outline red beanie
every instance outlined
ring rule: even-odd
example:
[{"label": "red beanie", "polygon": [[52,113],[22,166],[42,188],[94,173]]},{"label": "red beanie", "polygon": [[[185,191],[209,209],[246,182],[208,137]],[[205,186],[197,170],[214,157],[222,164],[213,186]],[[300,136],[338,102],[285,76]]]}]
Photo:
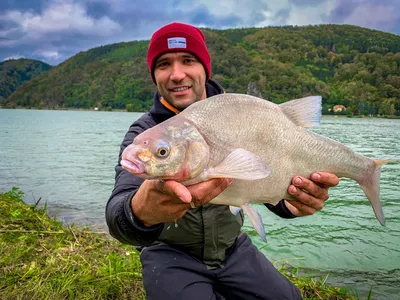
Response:
[{"label": "red beanie", "polygon": [[176,22],[163,26],[152,35],[149,46],[147,56],[147,63],[154,83],[156,83],[154,76],[154,64],[158,57],[167,52],[175,52],[180,51],[189,52],[195,55],[200,61],[204,67],[206,72],[206,80],[210,79],[211,69],[211,60],[205,41],[205,37],[201,30],[193,26]]}]

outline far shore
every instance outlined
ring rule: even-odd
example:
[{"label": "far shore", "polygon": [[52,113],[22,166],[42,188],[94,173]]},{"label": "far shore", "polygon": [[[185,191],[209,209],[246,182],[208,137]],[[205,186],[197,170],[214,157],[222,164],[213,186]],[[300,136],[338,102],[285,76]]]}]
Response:
[{"label": "far shore", "polygon": [[[132,112],[125,109],[105,109],[85,108],[33,108],[19,107],[15,108],[1,107],[0,105],[0,109],[9,110],[7,109],[14,110],[31,110],[54,111],[82,111],[105,112]],[[393,116],[365,115],[355,115],[335,114],[322,114],[323,117],[355,118],[368,118],[391,119],[400,119],[400,116]],[[144,113],[147,111],[135,111],[131,113]]]}]

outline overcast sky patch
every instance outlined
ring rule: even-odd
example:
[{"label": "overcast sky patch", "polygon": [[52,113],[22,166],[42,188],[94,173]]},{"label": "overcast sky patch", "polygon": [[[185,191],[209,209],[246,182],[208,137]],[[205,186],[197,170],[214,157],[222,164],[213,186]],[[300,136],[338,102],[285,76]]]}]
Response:
[{"label": "overcast sky patch", "polygon": [[26,57],[40,60],[55,65],[82,51],[103,45],[125,41],[149,39],[154,31],[161,26],[174,21],[190,23],[197,26],[219,29],[291,25],[327,24],[350,24],[400,34],[400,5],[398,0],[253,0],[244,1],[220,0],[200,0],[188,2],[183,0],[157,0],[153,1],[119,0],[7,0],[0,2],[0,61],[12,58]]}]

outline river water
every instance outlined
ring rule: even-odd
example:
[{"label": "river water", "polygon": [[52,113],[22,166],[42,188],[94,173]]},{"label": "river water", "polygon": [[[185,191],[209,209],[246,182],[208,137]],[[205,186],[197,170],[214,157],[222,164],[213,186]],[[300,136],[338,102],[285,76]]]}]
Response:
[{"label": "river water", "polygon": [[[41,198],[41,204],[47,203],[49,214],[65,222],[88,225],[97,230],[107,230],[104,219],[104,207],[113,187],[115,166],[121,141],[130,124],[139,117],[139,113],[80,111],[13,110],[0,109],[0,191],[4,192],[16,185],[25,193],[25,202],[32,203]],[[354,287],[359,290],[360,299],[364,299],[372,287],[373,299],[400,299],[400,163],[384,165],[381,178],[381,200],[386,219],[386,226],[381,226],[375,218],[372,208],[356,182],[344,178],[337,187],[330,189],[330,199],[323,210],[312,216],[288,220],[277,217],[263,207],[259,209],[263,216],[268,240],[265,245],[246,220],[244,228],[267,257],[278,264],[286,262],[295,267],[307,268],[305,275],[327,277],[327,282],[342,286]],[[400,120],[363,118],[359,119],[323,117],[321,126],[311,130],[348,145],[354,150],[368,157],[381,159],[400,158]]]}]

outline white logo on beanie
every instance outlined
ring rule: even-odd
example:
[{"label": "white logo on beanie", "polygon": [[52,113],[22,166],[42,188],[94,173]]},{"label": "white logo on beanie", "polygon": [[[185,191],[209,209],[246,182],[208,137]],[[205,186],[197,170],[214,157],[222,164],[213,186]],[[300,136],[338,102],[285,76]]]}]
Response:
[{"label": "white logo on beanie", "polygon": [[168,38],[168,49],[179,48],[186,48],[186,38],[182,37],[175,37],[173,38]]}]

